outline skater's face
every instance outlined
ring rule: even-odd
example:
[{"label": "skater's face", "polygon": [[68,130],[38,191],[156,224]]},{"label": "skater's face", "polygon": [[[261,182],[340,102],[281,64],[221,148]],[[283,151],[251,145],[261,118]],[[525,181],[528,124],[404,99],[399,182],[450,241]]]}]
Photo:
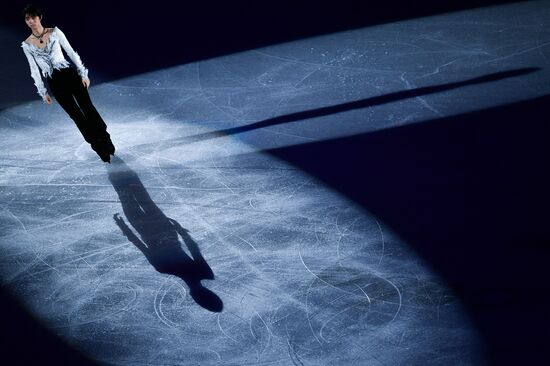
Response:
[{"label": "skater's face", "polygon": [[26,14],[25,17],[25,21],[28,27],[32,29],[40,28],[41,24],[41,17],[35,16],[37,15]]}]

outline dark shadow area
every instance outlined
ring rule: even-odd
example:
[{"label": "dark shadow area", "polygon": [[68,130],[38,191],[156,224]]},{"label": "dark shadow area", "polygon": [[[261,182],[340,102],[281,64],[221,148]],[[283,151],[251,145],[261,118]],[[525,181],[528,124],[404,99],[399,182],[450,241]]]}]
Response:
[{"label": "dark shadow area", "polygon": [[465,86],[490,82],[512,77],[520,76],[541,70],[536,67],[531,67],[494,73],[462,81],[401,91],[355,101],[304,111],[293,113],[264,120],[247,125],[199,134],[183,138],[180,142],[189,142],[200,141],[227,135],[231,135],[280,124],[329,115],[393,102],[400,100],[446,91]]},{"label": "dark shadow area", "polygon": [[550,203],[550,127],[548,123],[550,112],[550,95],[537,99],[417,124],[349,137],[271,150],[267,152],[296,166],[328,184],[368,210],[391,227],[435,269],[455,290],[484,337],[494,364],[535,364],[548,354],[547,342],[550,326],[550,286],[547,269],[550,258],[550,227],[548,223]]},{"label": "dark shadow area", "polygon": [[[512,0],[472,0],[454,1],[424,0],[416,1],[396,0],[376,1],[344,0],[328,2],[311,0],[295,1],[288,0],[255,2],[238,0],[232,1],[215,1],[211,0],[178,2],[165,0],[156,1],[152,4],[129,1],[65,1],[50,2],[36,1],[42,5],[45,14],[43,22],[46,26],[58,26],[64,31],[72,45],[90,70],[92,84],[113,80],[191,62],[298,39],[403,20],[478,7],[516,2]],[[0,73],[0,80],[18,83],[29,75],[28,66],[19,45],[30,33],[20,15],[21,10],[28,0],[13,0],[2,4],[0,23],[12,31],[6,42],[0,42],[0,50],[4,66]],[[8,98],[0,103],[0,109],[26,101],[36,100],[37,96],[30,79],[25,79],[28,88],[18,89],[14,96],[12,88],[0,90],[1,99]]]},{"label": "dark shadow area", "polygon": [[98,364],[74,349],[45,327],[29,312],[24,309],[19,302],[5,288],[0,288],[1,309],[0,316],[0,323],[2,327],[2,332],[0,337],[3,365],[25,366],[37,364],[48,365],[72,365],[93,366]]},{"label": "dark shadow area", "polygon": [[[128,167],[120,157],[114,156],[112,160],[112,165],[109,169],[109,179],[118,194],[125,216],[140,237],[135,234],[118,214],[114,214],[114,220],[124,234],[145,256],[149,262],[158,272],[179,277],[188,285],[191,297],[202,307],[214,312],[220,312],[223,308],[223,303],[219,297],[201,284],[201,280],[214,280],[214,275],[211,269],[201,254],[197,244],[183,227],[179,223],[165,215],[152,200],[135,172]],[[191,255],[186,254],[179,240],[178,235],[182,238],[183,242]]]}]

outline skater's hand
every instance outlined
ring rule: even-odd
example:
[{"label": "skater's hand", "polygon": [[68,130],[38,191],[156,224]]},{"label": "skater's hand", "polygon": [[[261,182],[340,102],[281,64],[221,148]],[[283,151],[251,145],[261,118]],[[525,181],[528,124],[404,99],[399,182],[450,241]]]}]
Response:
[{"label": "skater's hand", "polygon": [[45,94],[43,98],[44,102],[50,105],[51,103],[52,105],[52,100],[50,96],[48,95],[50,94]]},{"label": "skater's hand", "polygon": [[89,78],[82,78],[82,82],[84,86],[84,88],[85,86],[87,90],[90,84],[90,82]]},{"label": "skater's hand", "polygon": [[113,215],[113,218],[117,224],[118,225],[125,225],[124,220],[119,216],[121,215],[117,213]]},{"label": "skater's hand", "polygon": [[113,215],[113,218],[116,223],[123,232],[124,233],[129,229],[124,221],[124,219],[120,217],[121,216],[117,213]]}]

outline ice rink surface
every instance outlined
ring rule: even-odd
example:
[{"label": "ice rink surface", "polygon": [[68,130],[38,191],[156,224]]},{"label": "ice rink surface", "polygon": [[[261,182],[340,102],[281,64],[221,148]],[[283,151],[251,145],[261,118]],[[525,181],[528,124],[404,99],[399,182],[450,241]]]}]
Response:
[{"label": "ice rink surface", "polygon": [[[118,152],[110,165],[101,162],[57,103],[49,107],[39,100],[0,111],[0,280],[50,330],[81,352],[106,365],[468,365],[486,363],[485,348],[477,330],[452,289],[393,227],[331,186],[269,150],[388,130],[545,96],[550,90],[548,66],[550,54],[549,1],[464,11],[321,36],[220,57],[96,85],[89,92],[106,122]],[[356,156],[357,175],[368,176],[363,163],[370,156]]]}]

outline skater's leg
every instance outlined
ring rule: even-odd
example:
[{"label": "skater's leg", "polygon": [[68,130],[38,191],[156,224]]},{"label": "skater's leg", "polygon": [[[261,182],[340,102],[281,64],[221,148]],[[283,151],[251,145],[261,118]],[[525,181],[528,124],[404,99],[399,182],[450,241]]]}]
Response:
[{"label": "skater's leg", "polygon": [[82,134],[86,142],[90,143],[92,148],[104,162],[110,162],[110,153],[109,148],[105,147],[105,143],[98,143],[98,141],[105,138],[104,134],[99,136],[97,131],[89,122],[75,99],[74,95],[75,83],[74,78],[71,74],[74,70],[67,68],[68,69],[55,70],[48,83],[53,95],[61,106],[75,123]]},{"label": "skater's leg", "polygon": [[106,131],[107,127],[105,123],[95,107],[92,102],[87,89],[82,83],[81,79],[76,74],[75,76],[77,77],[73,79],[73,93],[76,100],[87,120],[90,126],[96,131],[98,136],[103,136],[108,135]]},{"label": "skater's leg", "polygon": [[101,116],[93,104],[87,89],[82,83],[81,78],[74,72],[73,85],[73,93],[76,100],[85,117],[90,130],[92,130],[94,135],[94,141],[92,144],[93,149],[103,149],[112,154],[116,151],[111,141],[109,133],[107,131],[107,127]]},{"label": "skater's leg", "polygon": [[88,143],[92,143],[96,139],[94,132],[87,123],[85,116],[75,100],[71,92],[69,83],[65,79],[64,75],[54,75],[54,78],[49,82],[50,88],[56,100],[74,122],[77,126],[84,138]]}]

